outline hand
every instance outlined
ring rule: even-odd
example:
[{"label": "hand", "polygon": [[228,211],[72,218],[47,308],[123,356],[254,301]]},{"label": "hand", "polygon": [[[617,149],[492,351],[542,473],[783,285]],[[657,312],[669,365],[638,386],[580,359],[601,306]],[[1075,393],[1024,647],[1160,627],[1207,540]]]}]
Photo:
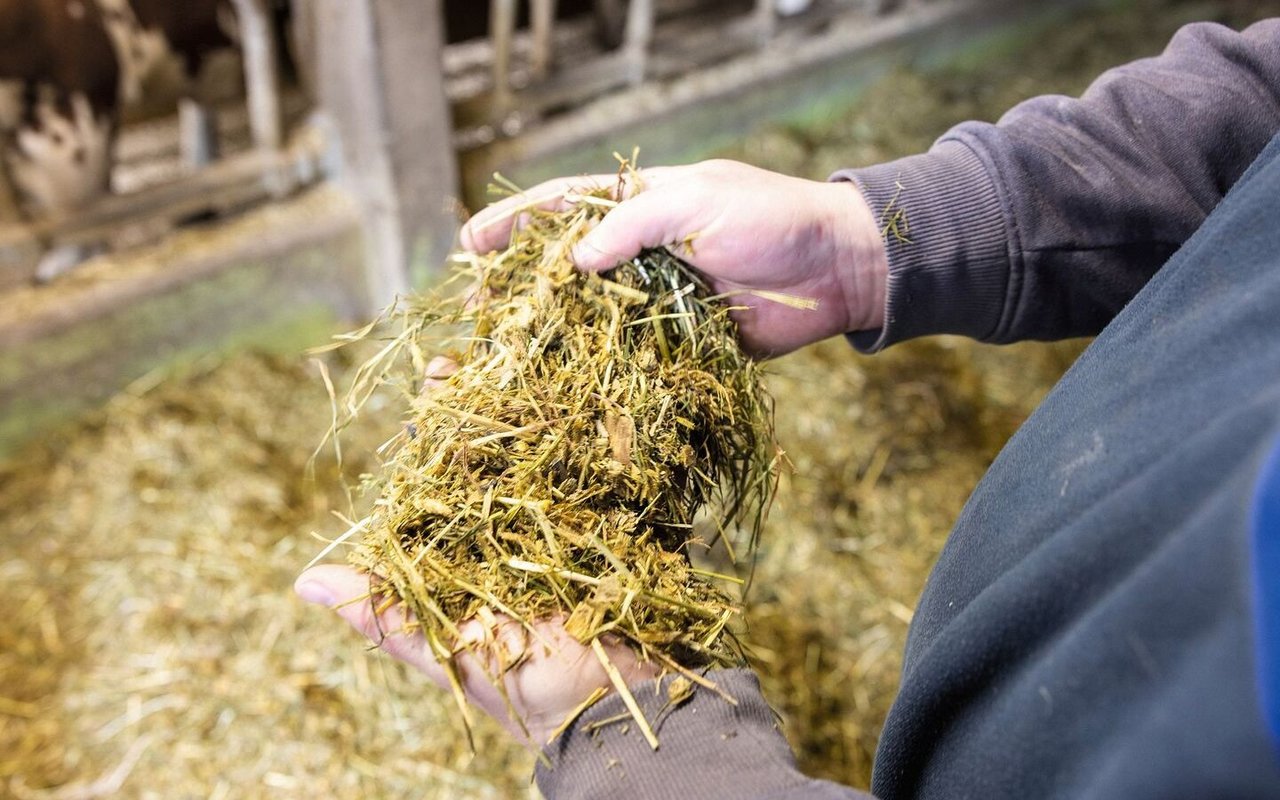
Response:
[{"label": "hand", "polygon": [[[544,745],[570,715],[599,688],[608,689],[612,684],[595,654],[564,631],[561,619],[542,620],[533,625],[536,636],[511,618],[493,615],[487,621],[471,620],[460,625],[461,640],[453,662],[469,701],[499,721],[521,744],[536,749]],[[375,617],[374,609],[382,605],[381,599],[369,600],[369,576],[343,565],[322,565],[306,571],[296,580],[294,589],[302,599],[331,608],[386,653],[416,669],[446,690],[451,690],[447,668],[438,661],[421,632],[405,634],[406,613],[398,603]],[[608,657],[629,684],[658,677],[654,665],[640,662],[634,651],[606,637],[602,642]],[[431,393],[457,370],[457,363],[439,355],[426,364],[421,392]],[[510,707],[492,680],[501,675]]]},{"label": "hand", "polygon": [[[558,619],[534,623],[536,637],[512,619],[496,616],[486,624],[474,619],[460,626],[464,647],[453,660],[469,701],[499,721],[522,745],[539,749],[577,708],[599,688],[609,689],[612,685],[595,654],[566,633]],[[451,689],[446,669],[433,655],[422,633],[404,633],[405,613],[398,603],[375,617],[377,602],[365,597],[369,590],[369,577],[343,565],[320,565],[304,572],[295,582],[295,590],[302,599],[335,609],[339,615],[386,653],[418,670],[442,688]],[[604,641],[606,653],[630,685],[658,676],[657,667],[640,661],[630,647]],[[488,676],[501,676],[511,703],[510,709]]]},{"label": "hand", "polygon": [[[639,172],[640,188],[624,176],[623,199],[572,251],[577,266],[590,272],[608,269],[648,248],[667,245],[708,277],[715,291],[764,290],[818,301],[817,310],[799,309],[746,292],[734,295],[732,303],[751,309],[735,314],[744,348],[759,356],[775,356],[833,335],[882,327],[888,269],[883,240],[872,212],[855,186],[847,182],[825,183],[790,177],[731,161],[717,159],[687,166],[650,168]],[[480,253],[506,246],[512,225],[521,223],[521,208],[561,209],[570,205],[574,191],[618,184],[615,174],[553,180],[482,210],[462,228],[461,246]]]}]

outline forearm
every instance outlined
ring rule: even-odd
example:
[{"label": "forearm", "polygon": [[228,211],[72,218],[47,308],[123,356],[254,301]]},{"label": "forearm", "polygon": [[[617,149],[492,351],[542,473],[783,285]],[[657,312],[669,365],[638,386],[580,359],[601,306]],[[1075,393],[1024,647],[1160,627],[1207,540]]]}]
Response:
[{"label": "forearm", "polygon": [[536,774],[538,786],[548,800],[612,797],[652,800],[662,798],[808,800],[870,800],[870,796],[829,782],[810,779],[799,772],[775,716],[762,697],[757,680],[748,670],[712,672],[716,684],[739,702],[735,707],[714,693],[700,688],[686,701],[673,708],[668,705],[667,689],[673,678],[634,686],[634,695],[659,737],[660,747],[653,751],[630,718],[620,696],[615,694],[594,705],[545,751],[550,764],[539,764]]},{"label": "forearm", "polygon": [[932,333],[957,333],[992,342],[1084,336],[1099,331],[1198,227],[1280,127],[1280,21],[1270,20],[1238,33],[1214,24],[1184,27],[1161,57],[1135,62],[1104,74],[1081,98],[1040,97],[1017,106],[996,124],[964,123],[943,136],[929,153],[870,168],[838,172],[833,178],[856,182],[883,228],[890,267],[885,328],[853,337],[860,348],[874,350],[905,339]]}]

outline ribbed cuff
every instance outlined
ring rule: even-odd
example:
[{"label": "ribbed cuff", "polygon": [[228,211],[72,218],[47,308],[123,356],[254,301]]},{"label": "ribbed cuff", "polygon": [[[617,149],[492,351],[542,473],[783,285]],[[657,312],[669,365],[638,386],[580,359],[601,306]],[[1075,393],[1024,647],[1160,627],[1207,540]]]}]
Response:
[{"label": "ribbed cuff", "polygon": [[590,708],[572,727],[543,751],[551,765],[538,764],[535,775],[539,789],[548,800],[576,800],[590,798],[627,798],[631,800],[712,800],[763,797],[866,797],[842,786],[807,779],[797,771],[791,751],[779,729],[778,719],[762,697],[756,676],[748,670],[711,671],[708,677],[737,701],[736,707],[711,691],[699,688],[683,704],[671,709],[667,699],[673,676],[632,686],[633,695],[658,736],[659,750],[653,750],[628,714],[620,696],[613,694]]},{"label": "ribbed cuff", "polygon": [[884,328],[853,333],[848,337],[861,352],[875,352],[900,341],[931,334],[952,333],[983,340],[996,333],[1006,302],[1010,271],[1009,244],[1006,216],[996,185],[980,158],[966,145],[952,141],[939,143],[928,153],[867,168],[840,170],[829,179],[853,181],[865,196],[885,236],[889,268]]}]

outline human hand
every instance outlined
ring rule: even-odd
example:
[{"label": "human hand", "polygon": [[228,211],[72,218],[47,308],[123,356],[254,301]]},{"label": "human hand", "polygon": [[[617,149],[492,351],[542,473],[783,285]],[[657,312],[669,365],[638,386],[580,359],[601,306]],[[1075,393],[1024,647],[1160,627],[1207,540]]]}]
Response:
[{"label": "human hand", "polygon": [[[621,202],[572,250],[575,263],[586,271],[606,270],[646,249],[666,245],[706,275],[715,291],[760,290],[816,300],[818,309],[798,308],[748,292],[733,295],[732,302],[749,310],[735,313],[743,346],[757,356],[775,356],[833,335],[882,327],[888,269],[883,239],[872,213],[856,187],[846,182],[819,182],[786,176],[733,161],[713,160],[686,166],[648,168],[639,172],[640,188],[624,172]],[[463,247],[480,253],[506,246],[512,225],[521,223],[521,212],[530,208],[557,209],[571,205],[575,191],[619,184],[616,174],[552,180],[482,210],[465,225],[460,236]]]},{"label": "human hand", "polygon": [[[453,661],[464,692],[471,703],[493,717],[519,742],[535,750],[548,743],[553,733],[599,689],[610,689],[611,683],[595,653],[566,633],[559,618],[534,622],[532,632],[510,618],[494,616],[488,620],[473,619],[460,626],[461,637]],[[376,615],[382,598],[369,598],[369,577],[346,565],[321,565],[305,571],[294,584],[301,599],[331,608],[384,652],[416,669],[445,690],[451,689],[447,668],[433,654],[423,634],[411,628],[406,632],[407,616],[399,603]],[[608,657],[629,685],[657,677],[655,665],[641,661],[629,647],[607,640],[602,642]],[[510,703],[509,707],[491,677],[500,677]]]},{"label": "human hand", "polygon": [[[530,630],[507,616],[490,615],[485,619],[472,619],[459,626],[460,641],[454,644],[454,666],[467,700],[499,721],[514,738],[528,748],[540,748],[574,711],[599,690],[610,688],[611,682],[596,654],[565,632],[561,618],[536,621]],[[400,603],[376,614],[375,609],[384,606],[382,597],[369,598],[369,576],[344,565],[321,565],[305,571],[294,583],[295,592],[304,600],[329,607],[383,651],[423,673],[443,689],[452,690],[448,668],[438,660],[424,636],[412,627]],[[628,684],[657,677],[657,668],[641,661],[632,650],[607,637],[601,642],[606,654]],[[426,364],[421,391],[431,393],[458,369],[455,361],[439,355]],[[506,699],[494,682],[499,676],[506,691]]]}]

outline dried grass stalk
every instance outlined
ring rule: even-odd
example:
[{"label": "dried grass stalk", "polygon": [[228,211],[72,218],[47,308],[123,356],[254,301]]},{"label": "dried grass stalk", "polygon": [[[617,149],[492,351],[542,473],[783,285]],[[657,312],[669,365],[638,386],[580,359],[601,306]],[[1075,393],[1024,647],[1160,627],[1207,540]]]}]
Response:
[{"label": "dried grass stalk", "polygon": [[[374,357],[359,370],[335,417],[335,430],[354,417],[381,386],[398,386],[408,407],[404,431],[383,446],[384,467],[366,483],[378,495],[371,511],[341,538],[358,538],[348,559],[371,575],[371,596],[401,599],[429,640],[459,653],[458,625],[487,613],[508,615],[531,629],[533,620],[560,615],[570,635],[587,645],[608,634],[632,646],[641,656],[677,671],[744,662],[728,623],[739,612],[733,578],[698,570],[688,560],[695,516],[709,510],[715,531],[743,533],[749,552],[776,484],[777,449],[773,437],[772,403],[759,384],[756,366],[740,349],[728,308],[716,300],[696,273],[667,250],[652,250],[604,275],[583,275],[568,258],[573,243],[614,205],[612,190],[601,187],[566,211],[530,211],[503,251],[481,256],[455,256],[460,267],[450,296],[411,299],[345,340],[386,339]],[[419,391],[426,363],[440,353],[455,359],[458,370],[427,392]]]}]

